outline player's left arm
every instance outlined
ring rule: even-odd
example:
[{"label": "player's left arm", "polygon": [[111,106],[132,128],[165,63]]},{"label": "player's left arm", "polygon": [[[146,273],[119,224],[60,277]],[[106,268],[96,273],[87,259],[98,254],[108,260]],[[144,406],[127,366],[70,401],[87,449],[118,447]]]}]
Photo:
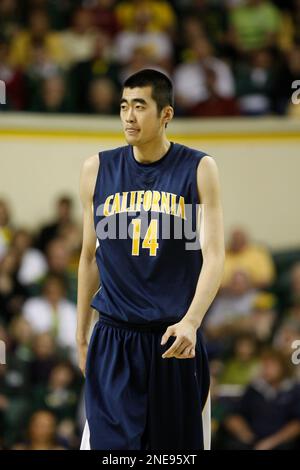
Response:
[{"label": "player's left arm", "polygon": [[203,263],[193,299],[188,310],[180,322],[170,326],[163,336],[161,345],[165,343],[170,336],[177,336],[171,347],[161,356],[164,358],[176,357],[177,358],[191,358],[195,356],[196,331],[201,324],[205,314],[215,297],[221,283],[224,268],[225,250],[223,216],[220,185],[218,169],[215,160],[209,156],[204,156],[200,162],[197,169],[197,184],[199,197],[201,204],[201,217],[202,231],[201,244],[203,259]]}]

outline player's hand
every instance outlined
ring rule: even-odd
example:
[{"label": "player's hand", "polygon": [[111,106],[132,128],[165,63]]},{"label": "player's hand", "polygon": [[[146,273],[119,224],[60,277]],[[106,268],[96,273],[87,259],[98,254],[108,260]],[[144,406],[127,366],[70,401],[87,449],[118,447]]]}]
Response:
[{"label": "player's hand", "polygon": [[181,321],[173,325],[169,326],[163,336],[162,335],[161,345],[165,344],[168,340],[170,336],[174,336],[177,338],[170,347],[162,356],[162,358],[169,358],[174,357],[178,359],[186,359],[195,357],[195,352],[196,336],[197,328],[190,321],[186,319],[182,319]]},{"label": "player's hand", "polygon": [[78,343],[77,341],[78,362],[78,364],[80,369],[84,376],[85,377],[86,362],[87,356],[88,347],[88,343],[84,342],[85,343]]}]

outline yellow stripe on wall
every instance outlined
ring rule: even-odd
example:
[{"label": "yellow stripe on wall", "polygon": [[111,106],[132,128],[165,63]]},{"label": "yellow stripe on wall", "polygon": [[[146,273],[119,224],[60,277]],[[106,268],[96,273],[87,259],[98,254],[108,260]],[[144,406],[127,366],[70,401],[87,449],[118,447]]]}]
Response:
[{"label": "yellow stripe on wall", "polygon": [[[110,140],[116,139],[123,140],[125,136],[120,132],[106,132],[82,131],[78,132],[73,130],[50,130],[22,129],[18,130],[14,129],[0,129],[0,138],[3,139],[12,138],[10,137],[25,139],[45,139],[53,138],[64,139],[97,140],[101,139]],[[269,132],[253,133],[218,133],[196,134],[169,134],[168,137],[173,140],[178,141],[195,141],[199,140],[212,141],[221,141],[266,140],[270,141],[291,140],[300,140],[300,134],[296,132],[273,133]]]}]

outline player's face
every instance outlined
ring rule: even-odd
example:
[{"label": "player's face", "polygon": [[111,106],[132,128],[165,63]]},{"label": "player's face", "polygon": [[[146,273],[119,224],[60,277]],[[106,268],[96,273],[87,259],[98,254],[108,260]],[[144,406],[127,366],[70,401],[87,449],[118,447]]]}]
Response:
[{"label": "player's face", "polygon": [[148,87],[124,88],[120,104],[120,115],[127,143],[133,145],[142,145],[149,142],[162,134],[165,126],[164,113],[158,113],[157,106],[151,95],[152,90],[150,86],[146,86]]}]

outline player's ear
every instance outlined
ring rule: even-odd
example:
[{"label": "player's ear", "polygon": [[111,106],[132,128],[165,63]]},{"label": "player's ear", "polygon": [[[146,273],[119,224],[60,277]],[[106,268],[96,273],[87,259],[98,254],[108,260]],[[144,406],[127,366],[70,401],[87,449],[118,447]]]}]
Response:
[{"label": "player's ear", "polygon": [[163,120],[164,122],[166,128],[168,124],[172,119],[174,114],[174,110],[172,106],[166,106],[163,110]]}]

